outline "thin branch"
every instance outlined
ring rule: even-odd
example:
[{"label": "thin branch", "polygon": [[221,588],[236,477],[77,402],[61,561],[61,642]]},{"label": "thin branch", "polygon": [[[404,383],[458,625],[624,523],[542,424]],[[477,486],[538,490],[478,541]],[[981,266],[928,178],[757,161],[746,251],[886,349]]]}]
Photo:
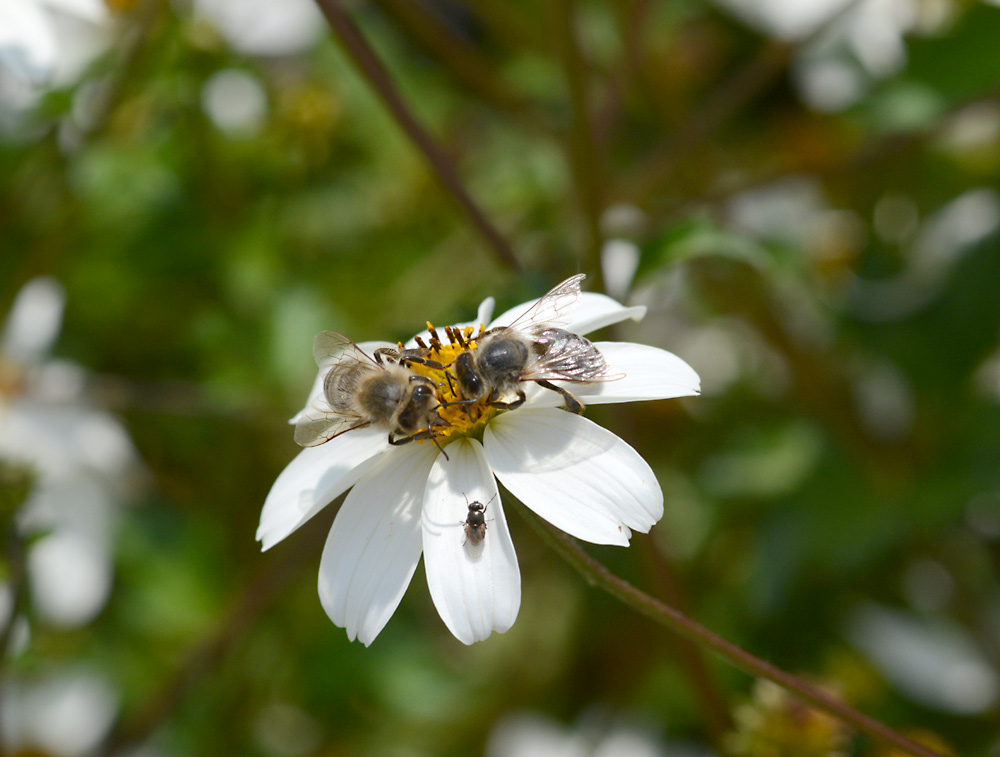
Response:
[{"label": "thin branch", "polygon": [[585,223],[586,243],[584,262],[588,272],[594,277],[596,289],[604,289],[600,255],[602,246],[600,219],[602,208],[601,150],[596,143],[587,100],[587,86],[586,65],[576,36],[573,0],[558,0],[553,4],[554,16],[553,22],[558,51],[567,80],[572,112],[572,124],[569,147],[570,161]]},{"label": "thin branch", "polygon": [[945,757],[941,754],[907,738],[880,722],[852,708],[837,698],[797,677],[751,654],[689,618],[678,610],[651,597],[612,573],[603,565],[590,556],[570,537],[536,516],[528,514],[527,519],[544,540],[558,552],[591,585],[600,588],[633,609],[683,637],[709,649],[734,666],[753,676],[766,678],[778,684],[813,706],[852,726],[857,731],[915,757]]},{"label": "thin branch", "polygon": [[499,74],[497,64],[476,47],[462,37],[425,3],[412,0],[374,0],[415,44],[439,61],[445,71],[467,90],[531,130],[548,132],[549,128],[538,116],[527,99],[512,90]]},{"label": "thin branch", "polygon": [[411,110],[402,99],[388,72],[341,5],[340,0],[316,0],[335,34],[364,77],[379,95],[402,129],[423,153],[443,185],[468,214],[470,218],[504,265],[514,271],[522,271],[522,265],[507,242],[467,191],[446,153],[428,132],[419,124]]},{"label": "thin branch", "polygon": [[825,34],[856,7],[861,0],[851,0],[846,5],[828,18],[806,37],[793,42],[769,40],[759,49],[754,56],[723,82],[704,100],[684,122],[672,140],[663,148],[645,160],[638,171],[623,183],[633,198],[643,198],[670,179],[679,161],[687,159],[705,143],[713,138],[718,129],[765,90],[771,83],[787,70],[798,54],[810,44]]},{"label": "thin branch", "polygon": [[653,217],[652,222],[657,225],[666,225],[704,205],[720,205],[736,195],[772,184],[790,176],[804,175],[824,180],[834,180],[857,171],[877,169],[880,164],[896,161],[938,139],[949,126],[954,116],[965,108],[979,104],[1000,105],[1000,89],[994,89],[954,103],[931,124],[918,130],[896,131],[874,135],[863,142],[846,155],[838,154],[819,166],[814,162],[809,165],[787,164],[711,188],[708,192],[690,196]]},{"label": "thin branch", "polygon": [[[715,746],[719,746],[722,736],[731,729],[733,725],[726,696],[708,665],[700,647],[689,639],[678,637],[675,643],[681,667],[698,699],[706,729]],[[659,585],[659,593],[672,605],[686,613],[687,603],[671,560],[647,541],[637,545],[640,557],[648,567],[647,571]]]},{"label": "thin branch", "polygon": [[[6,564],[6,581],[10,597],[9,617],[0,634],[0,705],[2,705],[2,696],[7,689],[5,679],[9,652],[20,616],[26,602],[27,582],[25,542],[15,522],[17,513],[29,498],[35,486],[35,471],[26,465],[0,460],[0,536],[0,555]],[[2,722],[0,718],[0,744],[3,744]]]},{"label": "thin branch", "polygon": [[546,40],[540,30],[541,26],[527,13],[522,12],[525,8],[520,8],[517,12],[513,12],[509,0],[461,0],[463,7],[493,36],[510,46],[522,50],[530,50],[540,53],[546,53]]}]

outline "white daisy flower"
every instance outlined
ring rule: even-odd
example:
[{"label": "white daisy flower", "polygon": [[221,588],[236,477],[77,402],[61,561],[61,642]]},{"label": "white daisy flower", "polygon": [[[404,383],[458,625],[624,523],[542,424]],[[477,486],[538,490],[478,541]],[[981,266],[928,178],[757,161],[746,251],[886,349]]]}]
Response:
[{"label": "white daisy flower", "polygon": [[49,87],[69,85],[77,80],[89,64],[111,44],[111,15],[103,0],[0,0],[0,127],[12,116],[32,108]]},{"label": "white daisy flower", "polygon": [[[334,521],[321,560],[318,593],[332,622],[346,628],[349,637],[370,645],[396,609],[423,553],[431,598],[448,628],[463,643],[470,644],[512,627],[520,605],[520,575],[496,480],[538,515],[575,537],[594,543],[627,546],[632,530],[646,532],[663,514],[663,496],[651,467],[626,442],[586,418],[562,410],[562,396],[526,381],[518,386],[528,395],[522,406],[512,410],[499,409],[484,397],[470,413],[463,404],[442,408],[441,415],[452,425],[436,430],[434,443],[423,440],[402,446],[390,446],[385,430],[368,427],[340,433],[326,443],[304,449],[281,473],[266,498],[257,535],[265,550],[284,539],[339,495],[351,489]],[[557,382],[586,405],[698,395],[700,378],[681,358],[655,347],[623,342],[595,342],[616,379],[590,383]],[[575,295],[559,313],[561,328],[579,335],[622,321],[644,317],[645,307],[626,307],[602,294],[580,293],[578,276]],[[492,319],[494,301],[490,297],[481,304],[476,322],[457,326],[464,329],[506,327],[525,317],[538,301],[527,302]],[[323,381],[330,364],[323,363],[306,406],[291,422],[302,425],[325,403]],[[447,366],[463,348],[451,344],[441,349],[439,362]],[[477,502],[483,506],[485,531],[474,534],[474,507]],[[444,371],[427,370],[449,400]],[[387,344],[368,342],[357,346],[369,354]],[[409,349],[430,338],[426,331],[406,344]]]},{"label": "white daisy flower", "polygon": [[[111,593],[113,574],[112,547],[121,503],[130,480],[139,468],[138,455],[124,426],[114,417],[90,405],[84,392],[85,375],[80,366],[48,356],[61,328],[65,294],[59,282],[45,277],[31,280],[18,292],[0,335],[0,461],[28,464],[37,475],[34,491],[17,515],[17,526],[24,535],[45,533],[29,542],[27,568],[33,607],[44,620],[57,625],[75,627],[90,622],[105,605]],[[10,620],[0,607],[0,626]],[[0,580],[0,595],[10,591]]]}]

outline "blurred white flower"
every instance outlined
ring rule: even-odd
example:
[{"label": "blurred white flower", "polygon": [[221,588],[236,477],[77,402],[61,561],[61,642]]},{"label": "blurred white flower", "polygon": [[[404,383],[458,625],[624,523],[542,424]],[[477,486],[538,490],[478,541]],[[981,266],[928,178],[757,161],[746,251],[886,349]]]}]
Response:
[{"label": "blurred white flower", "polygon": [[774,36],[786,39],[797,39],[807,36],[847,6],[850,0],[718,0],[718,4],[728,9],[748,23]]},{"label": "blurred white flower", "polygon": [[62,286],[50,278],[37,278],[25,285],[16,297],[0,337],[0,459],[28,464],[38,474],[34,491],[18,515],[19,528],[26,533],[45,533],[31,542],[27,558],[32,601],[40,617],[57,625],[74,626],[89,622],[105,605],[112,586],[111,543],[117,519],[118,505],[137,466],[137,456],[125,429],[113,416],[89,406],[82,394],[82,369],[72,364],[45,358],[59,331],[64,303]]},{"label": "blurred white flower", "polygon": [[718,4],[762,32],[781,39],[800,41],[816,34],[793,66],[793,74],[804,101],[813,108],[826,112],[840,111],[856,102],[868,89],[871,80],[887,77],[899,71],[906,63],[905,35],[916,29],[931,31],[947,22],[947,13],[933,14],[913,0],[864,0],[854,3],[849,0],[715,0]]},{"label": "blurred white flower", "polygon": [[57,757],[75,757],[92,753],[109,731],[118,708],[118,696],[102,674],[86,669],[72,669],[42,676],[30,682],[19,680],[7,681],[0,693],[0,734],[0,745],[6,753],[20,753],[35,749]]},{"label": "blurred white flower", "polygon": [[697,747],[671,744],[669,750],[651,731],[623,722],[611,722],[599,713],[589,711],[584,713],[575,727],[569,728],[541,715],[526,712],[505,715],[492,727],[485,749],[485,757],[710,757],[711,752]]},{"label": "blurred white flower", "polygon": [[[595,543],[627,546],[632,529],[646,532],[663,514],[663,496],[652,470],[631,446],[591,421],[555,407],[563,401],[559,394],[526,384],[527,401],[518,409],[488,413],[456,437],[445,439],[447,458],[429,443],[390,447],[385,431],[366,428],[349,431],[320,446],[306,448],[279,475],[264,504],[257,536],[265,550],[282,540],[343,492],[351,489],[335,519],[321,561],[319,583],[320,600],[332,620],[367,645],[376,637],[396,609],[423,553],[430,593],[446,626],[467,645],[512,626],[520,605],[520,575],[496,481],[547,521],[578,538]],[[622,342],[594,343],[620,380],[573,384],[573,393],[585,404],[661,399],[698,394],[700,379],[679,357],[655,347]],[[580,335],[629,318],[642,318],[646,308],[626,308],[603,294],[583,293],[561,327]],[[487,526],[482,543],[467,549],[464,524],[474,500],[486,504]],[[491,320],[493,299],[483,302],[476,323],[490,329],[511,324],[536,303],[527,302]],[[304,411],[291,420],[296,422],[323,398],[322,367]],[[384,344],[370,342],[362,347],[371,350]]]},{"label": "blurred white flower", "polygon": [[299,54],[308,49],[326,28],[323,17],[313,0],[284,0],[277,2],[270,0],[195,0],[194,5],[195,12],[216,26],[233,49],[243,54],[263,56],[278,56]]},{"label": "blurred white flower", "polygon": [[214,74],[208,79],[202,89],[201,98],[203,108],[216,127],[223,131],[234,135],[253,136],[259,131],[267,115],[267,95],[259,79],[247,72],[237,69],[225,69]]},{"label": "blurred white flower", "polygon": [[933,709],[960,715],[976,715],[992,709],[1000,696],[1000,680],[992,664],[971,636],[958,625],[943,618],[927,618],[888,609],[873,603],[866,603],[857,607],[848,617],[846,631],[848,639],[867,655],[889,682],[910,699]]},{"label": "blurred white flower", "polygon": [[66,85],[76,80],[90,62],[109,45],[110,12],[101,0],[1,0],[0,5],[0,117],[4,110],[21,111],[31,107],[48,87]]},{"label": "blurred white flower", "polygon": [[610,239],[604,243],[601,252],[601,263],[606,289],[613,296],[624,299],[627,295],[641,260],[641,252],[638,246],[634,242],[624,239]]},{"label": "blurred white flower", "polygon": [[1000,192],[990,186],[969,189],[918,221],[915,227],[907,237],[902,257],[906,266],[894,276],[875,279],[853,278],[849,292],[850,304],[855,314],[862,318],[874,321],[893,320],[908,316],[925,307],[937,297],[957,264],[1000,228]]}]

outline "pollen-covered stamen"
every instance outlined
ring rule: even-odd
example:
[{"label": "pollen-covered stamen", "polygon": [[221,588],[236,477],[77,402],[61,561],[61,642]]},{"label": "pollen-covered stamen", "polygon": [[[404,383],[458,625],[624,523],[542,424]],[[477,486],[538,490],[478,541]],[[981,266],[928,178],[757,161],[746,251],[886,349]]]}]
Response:
[{"label": "pollen-covered stamen", "polygon": [[429,377],[436,384],[439,403],[438,414],[447,425],[435,429],[435,437],[440,440],[476,433],[497,411],[488,401],[486,397],[473,401],[463,397],[455,376],[451,368],[458,356],[475,348],[477,342],[472,338],[486,332],[480,325],[478,335],[474,327],[445,327],[448,344],[442,342],[434,326],[428,322],[428,331],[431,335],[430,344],[418,342],[419,346],[426,351],[422,359],[442,367],[435,367],[423,362],[412,362],[407,365],[416,373]]}]

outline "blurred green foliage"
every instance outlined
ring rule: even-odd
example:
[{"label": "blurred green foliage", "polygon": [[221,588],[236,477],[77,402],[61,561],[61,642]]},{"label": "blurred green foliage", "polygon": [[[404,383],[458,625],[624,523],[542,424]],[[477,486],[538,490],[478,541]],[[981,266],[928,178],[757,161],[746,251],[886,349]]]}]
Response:
[{"label": "blurred green foliage", "polygon": [[[0,140],[0,302],[7,303],[33,275],[54,275],[68,290],[65,325],[55,352],[88,368],[90,394],[125,421],[150,475],[145,493],[123,515],[112,600],[94,623],[71,631],[34,623],[31,644],[8,662],[8,676],[85,662],[107,673],[121,696],[115,739],[142,738],[156,755],[460,755],[481,753],[492,725],[506,712],[536,709],[568,724],[594,707],[644,721],[666,740],[720,745],[719,716],[749,701],[752,681],[710,657],[700,663],[711,685],[692,676],[692,650],[578,580],[516,516],[510,522],[525,583],[515,628],[468,649],[451,637],[433,610],[420,569],[401,606],[371,649],[352,642],[328,621],[315,595],[316,568],[334,506],[263,556],[253,538],[261,505],[275,477],[297,451],[285,420],[299,409],[315,372],[310,353],[314,332],[332,327],[357,339],[405,339],[425,325],[469,319],[486,295],[497,295],[499,312],[581,269],[601,286],[600,247],[611,237],[632,242],[640,254],[636,277],[618,297],[651,306],[645,323],[613,334],[673,350],[699,370],[706,387],[702,398],[587,411],[638,449],[655,469],[667,499],[664,520],[630,549],[587,548],[614,571],[780,666],[825,681],[860,708],[904,731],[925,728],[962,756],[1000,755],[998,692],[973,712],[948,712],[900,689],[848,632],[852,608],[864,599],[962,628],[999,682],[1000,396],[1000,99],[1000,8],[982,2],[915,2],[897,69],[873,75],[833,27],[808,42],[778,42],[706,2],[379,2],[349,4],[417,117],[444,144],[470,191],[511,242],[527,272],[518,276],[499,262],[332,38],[293,56],[257,57],[236,53],[217,29],[180,3],[141,2],[117,11],[114,43],[74,87],[49,91],[23,127]],[[206,88],[219,71],[239,71],[264,92],[265,111],[246,129],[220,127],[206,108]],[[864,83],[854,100],[837,108],[809,107],[803,63],[824,55]],[[857,738],[853,754],[889,754]],[[574,80],[582,84],[584,113],[572,99]]]}]

